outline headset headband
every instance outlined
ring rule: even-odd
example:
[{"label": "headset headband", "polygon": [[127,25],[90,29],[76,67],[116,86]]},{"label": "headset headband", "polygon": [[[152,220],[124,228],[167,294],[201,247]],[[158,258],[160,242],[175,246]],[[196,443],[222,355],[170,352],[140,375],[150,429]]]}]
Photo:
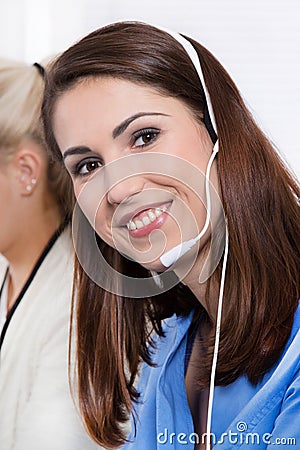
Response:
[{"label": "headset headband", "polygon": [[217,129],[213,109],[209,93],[206,86],[201,65],[199,57],[195,49],[188,39],[180,34],[166,29],[162,27],[155,27],[167,33],[173,37],[176,41],[180,43],[185,50],[194,66],[199,77],[201,86],[203,90],[204,94],[204,118],[203,116],[204,123],[212,141],[214,145],[218,138],[217,133]]}]

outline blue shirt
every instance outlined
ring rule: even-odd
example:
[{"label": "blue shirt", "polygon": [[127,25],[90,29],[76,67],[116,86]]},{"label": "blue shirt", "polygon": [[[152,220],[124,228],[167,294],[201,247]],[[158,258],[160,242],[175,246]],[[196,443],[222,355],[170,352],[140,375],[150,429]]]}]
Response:
[{"label": "blue shirt", "polygon": [[[221,450],[236,449],[269,449],[300,449],[300,307],[296,311],[293,327],[289,340],[280,359],[257,386],[253,386],[245,376],[240,377],[230,385],[223,387],[215,386],[211,433],[212,448]],[[201,443],[202,437],[194,433],[193,422],[187,399],[184,376],[184,364],[188,333],[192,318],[192,313],[187,317],[173,316],[165,321],[163,328],[166,334],[164,338],[155,336],[156,348],[153,352],[152,361],[157,365],[153,367],[143,363],[138,388],[140,399],[134,408],[136,420],[136,435],[132,419],[132,430],[128,438],[129,442],[122,447],[123,450],[170,450],[193,450],[198,438]]]}]

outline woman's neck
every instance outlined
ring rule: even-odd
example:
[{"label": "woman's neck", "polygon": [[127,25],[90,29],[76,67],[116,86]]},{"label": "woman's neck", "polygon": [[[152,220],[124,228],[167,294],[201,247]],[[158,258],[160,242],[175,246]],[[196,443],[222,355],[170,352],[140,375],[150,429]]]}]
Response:
[{"label": "woman's neck", "polygon": [[[212,321],[214,321],[217,313],[218,293],[219,285],[216,278],[213,273],[204,280],[203,277],[205,266],[209,266],[209,263],[207,259],[207,253],[206,249],[210,246],[206,243],[201,250],[196,255],[191,252],[180,260],[174,270],[177,275],[182,281],[192,292],[207,312]],[[208,283],[209,285],[209,293],[208,290]],[[187,269],[191,267],[191,270]]]}]

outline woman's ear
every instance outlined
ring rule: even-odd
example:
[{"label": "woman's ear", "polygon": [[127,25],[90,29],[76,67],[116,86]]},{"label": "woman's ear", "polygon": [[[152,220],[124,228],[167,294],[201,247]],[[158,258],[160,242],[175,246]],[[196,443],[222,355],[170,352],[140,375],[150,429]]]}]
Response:
[{"label": "woman's ear", "polygon": [[19,151],[15,155],[15,162],[16,166],[21,189],[20,193],[24,196],[30,196],[35,190],[39,180],[41,174],[43,162],[40,152],[35,144],[26,142],[20,146]]}]

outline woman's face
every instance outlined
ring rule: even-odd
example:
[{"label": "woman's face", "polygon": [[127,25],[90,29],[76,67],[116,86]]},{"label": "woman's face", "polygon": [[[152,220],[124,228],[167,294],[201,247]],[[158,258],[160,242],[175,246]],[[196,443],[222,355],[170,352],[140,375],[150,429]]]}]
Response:
[{"label": "woman's face", "polygon": [[[206,167],[212,152],[212,143],[204,126],[198,123],[192,113],[182,101],[168,96],[164,96],[154,89],[119,79],[106,77],[86,80],[65,93],[57,101],[53,118],[54,134],[73,182],[75,193],[81,207],[97,232],[107,243],[148,268],[159,271],[163,269],[159,259],[161,254],[183,241],[195,237],[203,227],[206,217],[204,185]],[[212,185],[218,188],[216,169],[213,165],[211,176]]]}]

